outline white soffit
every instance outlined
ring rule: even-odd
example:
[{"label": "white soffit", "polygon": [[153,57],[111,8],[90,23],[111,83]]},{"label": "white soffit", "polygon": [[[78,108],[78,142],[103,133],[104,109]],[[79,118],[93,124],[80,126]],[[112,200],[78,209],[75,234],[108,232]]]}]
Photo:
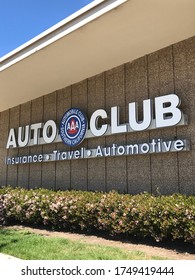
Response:
[{"label": "white soffit", "polygon": [[96,0],[84,8],[0,59],[0,111],[4,110],[31,100],[77,82],[134,59],[195,35],[195,0],[104,0]]}]

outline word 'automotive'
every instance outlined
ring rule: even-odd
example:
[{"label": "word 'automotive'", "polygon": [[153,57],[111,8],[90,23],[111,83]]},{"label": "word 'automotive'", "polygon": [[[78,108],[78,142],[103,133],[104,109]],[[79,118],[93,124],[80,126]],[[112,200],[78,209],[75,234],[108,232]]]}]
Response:
[{"label": "word 'automotive'", "polygon": [[176,93],[158,97],[154,98],[154,107],[152,100],[148,99],[143,101],[143,117],[141,121],[138,118],[138,103],[135,102],[129,103],[129,122],[122,124],[120,122],[119,106],[111,107],[111,113],[110,124],[100,124],[99,120],[104,120],[108,118],[108,114],[105,110],[101,109],[96,110],[92,115],[89,122],[90,126],[88,130],[88,120],[83,112],[76,108],[69,109],[63,116],[61,120],[59,130],[56,124],[53,120],[48,120],[45,124],[41,122],[23,127],[18,128],[17,136],[14,128],[10,128],[6,149],[44,144],[63,141],[67,145],[72,147],[78,145],[86,138],[98,137],[107,135],[147,130],[186,124],[186,117],[179,108],[180,100]]}]

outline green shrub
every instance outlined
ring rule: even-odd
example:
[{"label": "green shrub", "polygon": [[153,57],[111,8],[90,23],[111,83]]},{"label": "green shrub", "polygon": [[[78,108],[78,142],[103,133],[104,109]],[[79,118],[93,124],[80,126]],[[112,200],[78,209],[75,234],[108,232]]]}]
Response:
[{"label": "green shrub", "polygon": [[5,211],[3,201],[3,197],[4,196],[0,195],[0,227],[4,225],[5,223]]},{"label": "green shrub", "polygon": [[175,240],[180,239],[186,242],[190,242],[195,243],[195,197],[176,194],[169,196],[155,196],[145,193],[133,196],[131,195],[122,195],[113,191],[108,193],[94,192],[70,191],[54,191],[43,189],[28,190],[20,188],[15,188],[7,187],[0,190],[0,199],[3,203],[5,214],[5,218],[8,224],[15,223],[41,225],[47,225],[53,228],[59,229],[72,230],[103,231],[112,235],[125,234],[130,236],[151,237],[158,241],[168,238]]}]

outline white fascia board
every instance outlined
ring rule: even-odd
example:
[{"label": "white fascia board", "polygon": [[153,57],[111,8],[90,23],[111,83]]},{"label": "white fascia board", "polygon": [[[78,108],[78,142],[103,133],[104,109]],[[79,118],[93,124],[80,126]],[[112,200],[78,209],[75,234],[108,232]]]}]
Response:
[{"label": "white fascia board", "polygon": [[34,38],[14,50],[1,58],[0,59],[0,72],[31,55],[36,52],[44,48],[58,40],[63,37],[71,33],[92,21],[108,12],[126,2],[130,0],[95,0],[88,5],[78,11],[55,25]]}]

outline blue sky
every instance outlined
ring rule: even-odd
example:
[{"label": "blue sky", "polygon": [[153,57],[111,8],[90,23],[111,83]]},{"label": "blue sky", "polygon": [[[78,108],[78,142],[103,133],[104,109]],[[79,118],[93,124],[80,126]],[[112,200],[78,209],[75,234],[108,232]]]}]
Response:
[{"label": "blue sky", "polygon": [[81,8],[93,1],[91,0],[80,0],[82,1],[74,0],[0,0],[0,57],[8,53],[29,40],[65,18]]}]

